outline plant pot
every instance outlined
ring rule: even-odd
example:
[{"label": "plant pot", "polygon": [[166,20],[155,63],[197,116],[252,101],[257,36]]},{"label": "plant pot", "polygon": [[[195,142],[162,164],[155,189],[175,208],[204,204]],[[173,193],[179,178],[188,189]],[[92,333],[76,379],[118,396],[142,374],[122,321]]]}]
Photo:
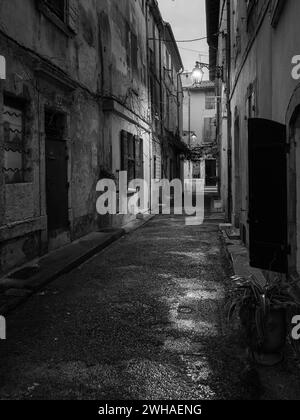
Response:
[{"label": "plant pot", "polygon": [[259,339],[255,316],[255,309],[241,308],[240,317],[246,333],[247,342],[253,358],[256,363],[267,366],[272,366],[279,363],[283,360],[283,352],[285,347],[287,334],[286,319],[286,313],[284,309],[271,309],[265,321],[264,328],[264,337],[263,342]]}]

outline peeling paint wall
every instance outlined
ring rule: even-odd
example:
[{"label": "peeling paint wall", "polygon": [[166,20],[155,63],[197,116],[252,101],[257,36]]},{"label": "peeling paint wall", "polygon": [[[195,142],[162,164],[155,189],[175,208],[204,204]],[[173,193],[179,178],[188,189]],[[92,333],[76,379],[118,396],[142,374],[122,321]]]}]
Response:
[{"label": "peeling paint wall", "polygon": [[[76,25],[71,28],[67,22],[62,28],[38,6],[44,2],[11,0],[0,2],[0,50],[7,60],[7,80],[1,83],[0,98],[0,115],[2,115],[3,97],[8,94],[26,100],[26,147],[29,153],[28,163],[31,170],[25,183],[4,185],[3,174],[0,175],[0,217],[1,265],[0,272],[5,271],[38,255],[88,233],[96,228],[97,217],[95,213],[96,192],[95,188],[102,160],[108,157],[104,151],[108,148],[103,138],[104,116],[102,110],[101,94],[102,66],[99,23],[96,11],[98,2],[94,0],[77,1]],[[47,218],[45,144],[45,109],[63,113],[65,117],[65,138],[69,191],[68,195],[69,233],[58,232],[49,237]],[[3,167],[3,152],[1,152],[0,161]],[[4,140],[1,134],[0,143]],[[58,76],[53,76],[57,70]]]}]

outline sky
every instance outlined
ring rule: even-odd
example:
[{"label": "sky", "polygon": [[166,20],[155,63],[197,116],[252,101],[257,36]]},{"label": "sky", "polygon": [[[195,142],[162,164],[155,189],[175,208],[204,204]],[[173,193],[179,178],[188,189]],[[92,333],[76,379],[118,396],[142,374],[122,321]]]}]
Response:
[{"label": "sky", "polygon": [[[158,2],[163,19],[171,24],[176,40],[188,40],[197,38],[206,37],[206,25],[205,4],[205,0],[158,0]],[[185,69],[185,71],[192,71],[195,66],[195,61],[209,62],[207,41],[205,39],[201,41],[182,43],[183,42],[178,43],[179,49]]]}]

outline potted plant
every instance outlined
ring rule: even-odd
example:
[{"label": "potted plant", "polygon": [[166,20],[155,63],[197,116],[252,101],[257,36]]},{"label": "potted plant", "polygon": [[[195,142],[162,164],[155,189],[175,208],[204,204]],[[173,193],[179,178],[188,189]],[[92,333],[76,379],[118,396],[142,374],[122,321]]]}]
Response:
[{"label": "potted plant", "polygon": [[262,286],[253,275],[247,278],[236,276],[232,278],[236,284],[232,290],[233,296],[228,313],[229,320],[231,320],[235,312],[238,311],[242,326],[245,332],[246,340],[252,357],[257,363],[270,366],[278,363],[283,360],[283,351],[285,346],[288,328],[286,320],[287,316],[287,309],[298,305],[290,294],[288,286],[282,283],[277,282],[272,284],[268,283]]}]

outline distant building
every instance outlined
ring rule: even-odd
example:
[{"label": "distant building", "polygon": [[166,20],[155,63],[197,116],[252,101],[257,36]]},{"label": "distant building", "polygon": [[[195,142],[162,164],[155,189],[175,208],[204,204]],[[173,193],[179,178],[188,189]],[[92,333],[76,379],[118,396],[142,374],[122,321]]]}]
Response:
[{"label": "distant building", "polygon": [[185,175],[189,178],[201,178],[206,180],[206,187],[217,187],[217,169],[218,171],[217,157],[214,152],[216,144],[216,103],[215,86],[214,82],[208,81],[204,81],[199,85],[194,85],[191,77],[192,73],[187,72],[182,74],[182,82],[184,95],[183,108],[183,141],[192,149],[196,149],[202,152],[202,157],[198,161],[190,162],[186,162],[185,169]]}]

